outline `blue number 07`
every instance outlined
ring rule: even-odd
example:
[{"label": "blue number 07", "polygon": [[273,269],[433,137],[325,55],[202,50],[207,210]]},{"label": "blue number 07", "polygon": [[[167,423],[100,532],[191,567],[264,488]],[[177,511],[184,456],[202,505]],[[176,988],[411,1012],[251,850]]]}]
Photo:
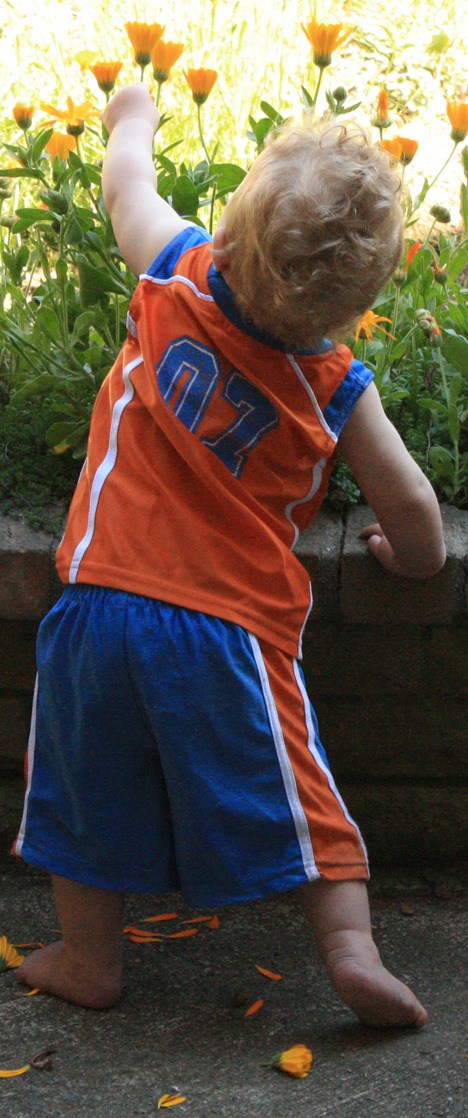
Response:
[{"label": "blue number 07", "polygon": [[[222,376],[216,352],[186,336],[169,343],[156,369],[160,391],[165,402],[190,431],[196,432],[205,414],[209,410],[214,391]],[[277,426],[279,419],[278,413],[271,401],[236,369],[231,369],[223,388],[222,395],[238,413],[231,424],[214,437],[201,439],[202,443],[215,453],[235,477],[240,477],[250,452],[269,430]],[[181,389],[180,382],[183,377],[185,384]]]}]

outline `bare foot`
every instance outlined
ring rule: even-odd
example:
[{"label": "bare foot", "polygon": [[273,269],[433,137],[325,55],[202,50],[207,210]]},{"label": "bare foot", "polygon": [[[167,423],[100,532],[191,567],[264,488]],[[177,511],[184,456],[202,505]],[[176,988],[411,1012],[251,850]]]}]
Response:
[{"label": "bare foot", "polygon": [[108,1009],[119,1000],[121,987],[121,968],[117,966],[110,968],[105,972],[97,970],[92,961],[88,963],[68,956],[63,941],[58,941],[32,953],[16,970],[18,981],[27,985],[58,996],[68,1001],[84,1006],[97,1009]]},{"label": "bare foot", "polygon": [[328,975],[341,998],[356,1014],[363,1024],[378,1027],[424,1027],[429,1016],[409,987],[390,974],[383,966],[376,946],[371,936],[361,932],[340,930],[328,934],[322,942],[322,951]]}]

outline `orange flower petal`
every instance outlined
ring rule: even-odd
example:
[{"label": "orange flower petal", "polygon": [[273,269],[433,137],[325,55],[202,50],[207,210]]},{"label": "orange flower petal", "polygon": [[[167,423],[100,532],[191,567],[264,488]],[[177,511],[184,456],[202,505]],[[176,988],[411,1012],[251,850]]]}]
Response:
[{"label": "orange flower petal", "polygon": [[268,978],[273,981],[278,981],[282,980],[282,975],[278,973],[269,970],[258,965],[256,965],[256,969],[264,976]]},{"label": "orange flower petal", "polygon": [[[32,940],[31,944],[11,944],[11,947],[42,947],[46,946],[43,944],[39,944],[39,940],[35,939],[37,940]],[[48,209],[46,205],[44,205],[44,209]]]},{"label": "orange flower petal", "polygon": [[131,940],[132,944],[158,944],[163,937],[161,936],[134,936],[132,931],[131,935],[127,937]]},{"label": "orange flower petal", "polygon": [[198,934],[198,928],[188,928],[183,930],[163,936],[163,938],[186,938]]},{"label": "orange flower petal", "polygon": [[157,1104],[158,1109],[171,1107],[177,1105],[186,1101],[186,1098],[179,1093],[181,1092],[176,1092],[171,1094],[166,1094],[160,1097]]},{"label": "orange flower petal", "polygon": [[182,924],[190,924],[206,922],[211,922],[214,917],[206,915],[207,916],[200,916],[189,919],[191,920],[186,920],[182,921]]},{"label": "orange flower petal", "polygon": [[209,928],[215,930],[219,929],[220,925],[220,921],[219,917],[216,915],[214,916],[213,916],[209,923]]},{"label": "orange flower petal", "polygon": [[18,1076],[23,1074],[30,1069],[30,1065],[28,1064],[18,1069],[10,1070],[0,1070],[0,1078],[8,1078]]},{"label": "orange flower petal", "polygon": [[179,913],[165,913],[157,915],[151,917],[142,919],[142,922],[159,922],[178,918]]},{"label": "orange flower petal", "polygon": [[249,1017],[257,1013],[262,1007],[264,1003],[264,998],[260,998],[253,1002],[249,1007],[245,1013],[245,1017]]},{"label": "orange flower petal", "polygon": [[30,990],[26,992],[27,993],[23,996],[31,996],[43,993],[45,993],[46,992],[39,988],[34,988]]}]

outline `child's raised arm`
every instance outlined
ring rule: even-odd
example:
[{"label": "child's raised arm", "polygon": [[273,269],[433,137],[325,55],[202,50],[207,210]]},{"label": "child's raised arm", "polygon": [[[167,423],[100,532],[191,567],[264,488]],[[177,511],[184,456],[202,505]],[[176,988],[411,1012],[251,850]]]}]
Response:
[{"label": "child's raised arm", "polygon": [[431,485],[407,451],[399,435],[384,413],[376,387],[372,383],[362,395],[344,429],[339,441],[341,453],[353,472],[366,499],[380,522],[370,525],[361,533],[373,555],[391,572],[413,578],[424,578],[435,574],[443,566],[446,556],[439,505]]},{"label": "child's raised arm", "polygon": [[152,155],[153,138],[159,124],[159,114],[146,87],[141,83],[123,89],[108,103],[102,121],[110,134],[104,159],[102,180],[104,200],[110,217],[117,243],[128,266],[138,275],[144,272],[163,248],[189,223],[178,216],[169,204],[157,195],[157,178]]}]

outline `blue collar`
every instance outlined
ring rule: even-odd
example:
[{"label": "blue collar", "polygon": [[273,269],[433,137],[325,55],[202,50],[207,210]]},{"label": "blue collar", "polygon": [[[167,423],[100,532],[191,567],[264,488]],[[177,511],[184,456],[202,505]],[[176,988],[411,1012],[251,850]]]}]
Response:
[{"label": "blue collar", "polygon": [[[212,263],[208,272],[208,282],[211,293],[222,312],[234,325],[248,335],[260,342],[284,353],[290,353],[292,349],[267,332],[260,330],[250,318],[244,316],[237,304],[233,295],[221,272],[216,270]],[[324,353],[332,348],[332,343],[324,338],[314,349],[309,348],[305,349],[296,348],[291,352],[305,355],[315,355]]]}]

